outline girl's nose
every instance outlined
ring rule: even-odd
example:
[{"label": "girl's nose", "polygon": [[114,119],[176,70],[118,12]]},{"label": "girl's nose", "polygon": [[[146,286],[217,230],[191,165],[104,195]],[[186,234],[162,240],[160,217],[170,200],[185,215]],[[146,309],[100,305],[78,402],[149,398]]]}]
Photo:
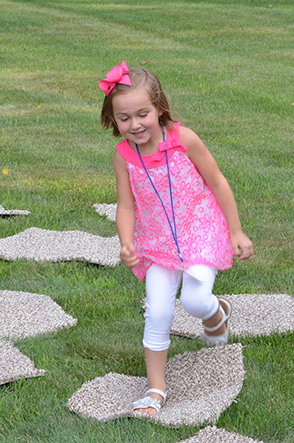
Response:
[{"label": "girl's nose", "polygon": [[137,118],[133,118],[131,122],[132,125],[132,129],[135,130],[139,128],[141,126],[139,120]]}]

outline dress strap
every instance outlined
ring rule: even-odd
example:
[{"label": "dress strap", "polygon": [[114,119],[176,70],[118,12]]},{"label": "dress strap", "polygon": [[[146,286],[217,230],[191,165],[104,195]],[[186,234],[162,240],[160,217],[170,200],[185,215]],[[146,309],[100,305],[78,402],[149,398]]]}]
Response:
[{"label": "dress strap", "polygon": [[[158,144],[158,150],[155,154],[142,156],[146,169],[162,166],[166,164],[166,159],[165,152],[167,152],[168,158],[170,160],[176,151],[186,152],[187,148],[180,144],[179,139],[179,122],[173,125],[172,129],[167,131],[166,137],[164,141]],[[121,156],[129,163],[133,165],[138,167],[142,167],[142,164],[136,152],[130,145],[127,139],[126,139],[117,144],[117,149]]]}]

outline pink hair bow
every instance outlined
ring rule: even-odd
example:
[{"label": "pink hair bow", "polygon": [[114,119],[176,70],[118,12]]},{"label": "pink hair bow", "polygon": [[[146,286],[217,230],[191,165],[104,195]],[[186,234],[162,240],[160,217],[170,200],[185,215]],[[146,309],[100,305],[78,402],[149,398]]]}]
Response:
[{"label": "pink hair bow", "polygon": [[106,75],[106,79],[103,80],[99,82],[99,86],[105,94],[107,96],[108,96],[117,83],[128,85],[130,86],[131,82],[130,78],[128,74],[129,70],[125,61],[122,61],[119,67],[118,65],[117,65],[112,68]]}]

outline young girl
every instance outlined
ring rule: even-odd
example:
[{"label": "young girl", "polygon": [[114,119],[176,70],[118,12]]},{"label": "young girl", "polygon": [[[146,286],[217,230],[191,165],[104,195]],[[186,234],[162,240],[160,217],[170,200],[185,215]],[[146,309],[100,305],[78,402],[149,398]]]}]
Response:
[{"label": "young girl", "polygon": [[124,61],[119,66],[115,66],[99,84],[105,95],[101,116],[103,128],[112,128],[115,137],[125,137],[118,145],[114,157],[114,168],[117,180],[117,227],[121,244],[120,259],[141,280],[146,279],[146,305],[144,339],[145,356],[149,388],[144,398],[133,403],[134,411],[149,414],[158,414],[166,399],[165,368],[170,340],[169,335],[174,316],[176,296],[182,282],[181,302],[185,310],[192,315],[203,320],[204,329],[203,340],[209,345],[226,344],[229,336],[228,322],[231,314],[231,305],[225,298],[213,296],[212,290],[217,270],[229,268],[232,264],[234,254],[244,260],[253,254],[252,242],[242,231],[234,198],[228,183],[220,171],[214,159],[200,138],[192,131],[172,119],[168,103],[157,77],[146,69],[129,69]]}]

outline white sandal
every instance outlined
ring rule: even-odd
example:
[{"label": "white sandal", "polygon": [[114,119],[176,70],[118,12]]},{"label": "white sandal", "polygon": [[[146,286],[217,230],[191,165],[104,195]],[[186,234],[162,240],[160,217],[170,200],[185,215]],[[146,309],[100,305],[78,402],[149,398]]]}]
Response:
[{"label": "white sandal", "polygon": [[[164,404],[166,400],[167,393],[162,391],[154,388],[152,389],[147,390],[143,398],[133,403],[133,411],[136,412],[136,409],[146,409],[150,407],[154,408],[158,414],[161,408]],[[160,401],[153,398],[148,395],[148,394],[153,393],[159,394],[163,398],[163,402],[161,404]]]},{"label": "white sandal", "polygon": [[[220,303],[219,306],[219,311],[221,312],[222,316],[222,320],[216,326],[212,327],[208,327],[203,324],[204,328],[204,332],[202,336],[203,341],[209,346],[224,345],[226,345],[228,341],[229,335],[229,321],[231,314],[232,307],[230,302],[226,299],[222,297],[218,297],[218,299],[224,303],[227,309],[227,314],[224,310]],[[212,332],[217,331],[225,322],[227,328],[225,333],[221,335],[215,336],[211,336],[206,334],[205,331]]]}]

